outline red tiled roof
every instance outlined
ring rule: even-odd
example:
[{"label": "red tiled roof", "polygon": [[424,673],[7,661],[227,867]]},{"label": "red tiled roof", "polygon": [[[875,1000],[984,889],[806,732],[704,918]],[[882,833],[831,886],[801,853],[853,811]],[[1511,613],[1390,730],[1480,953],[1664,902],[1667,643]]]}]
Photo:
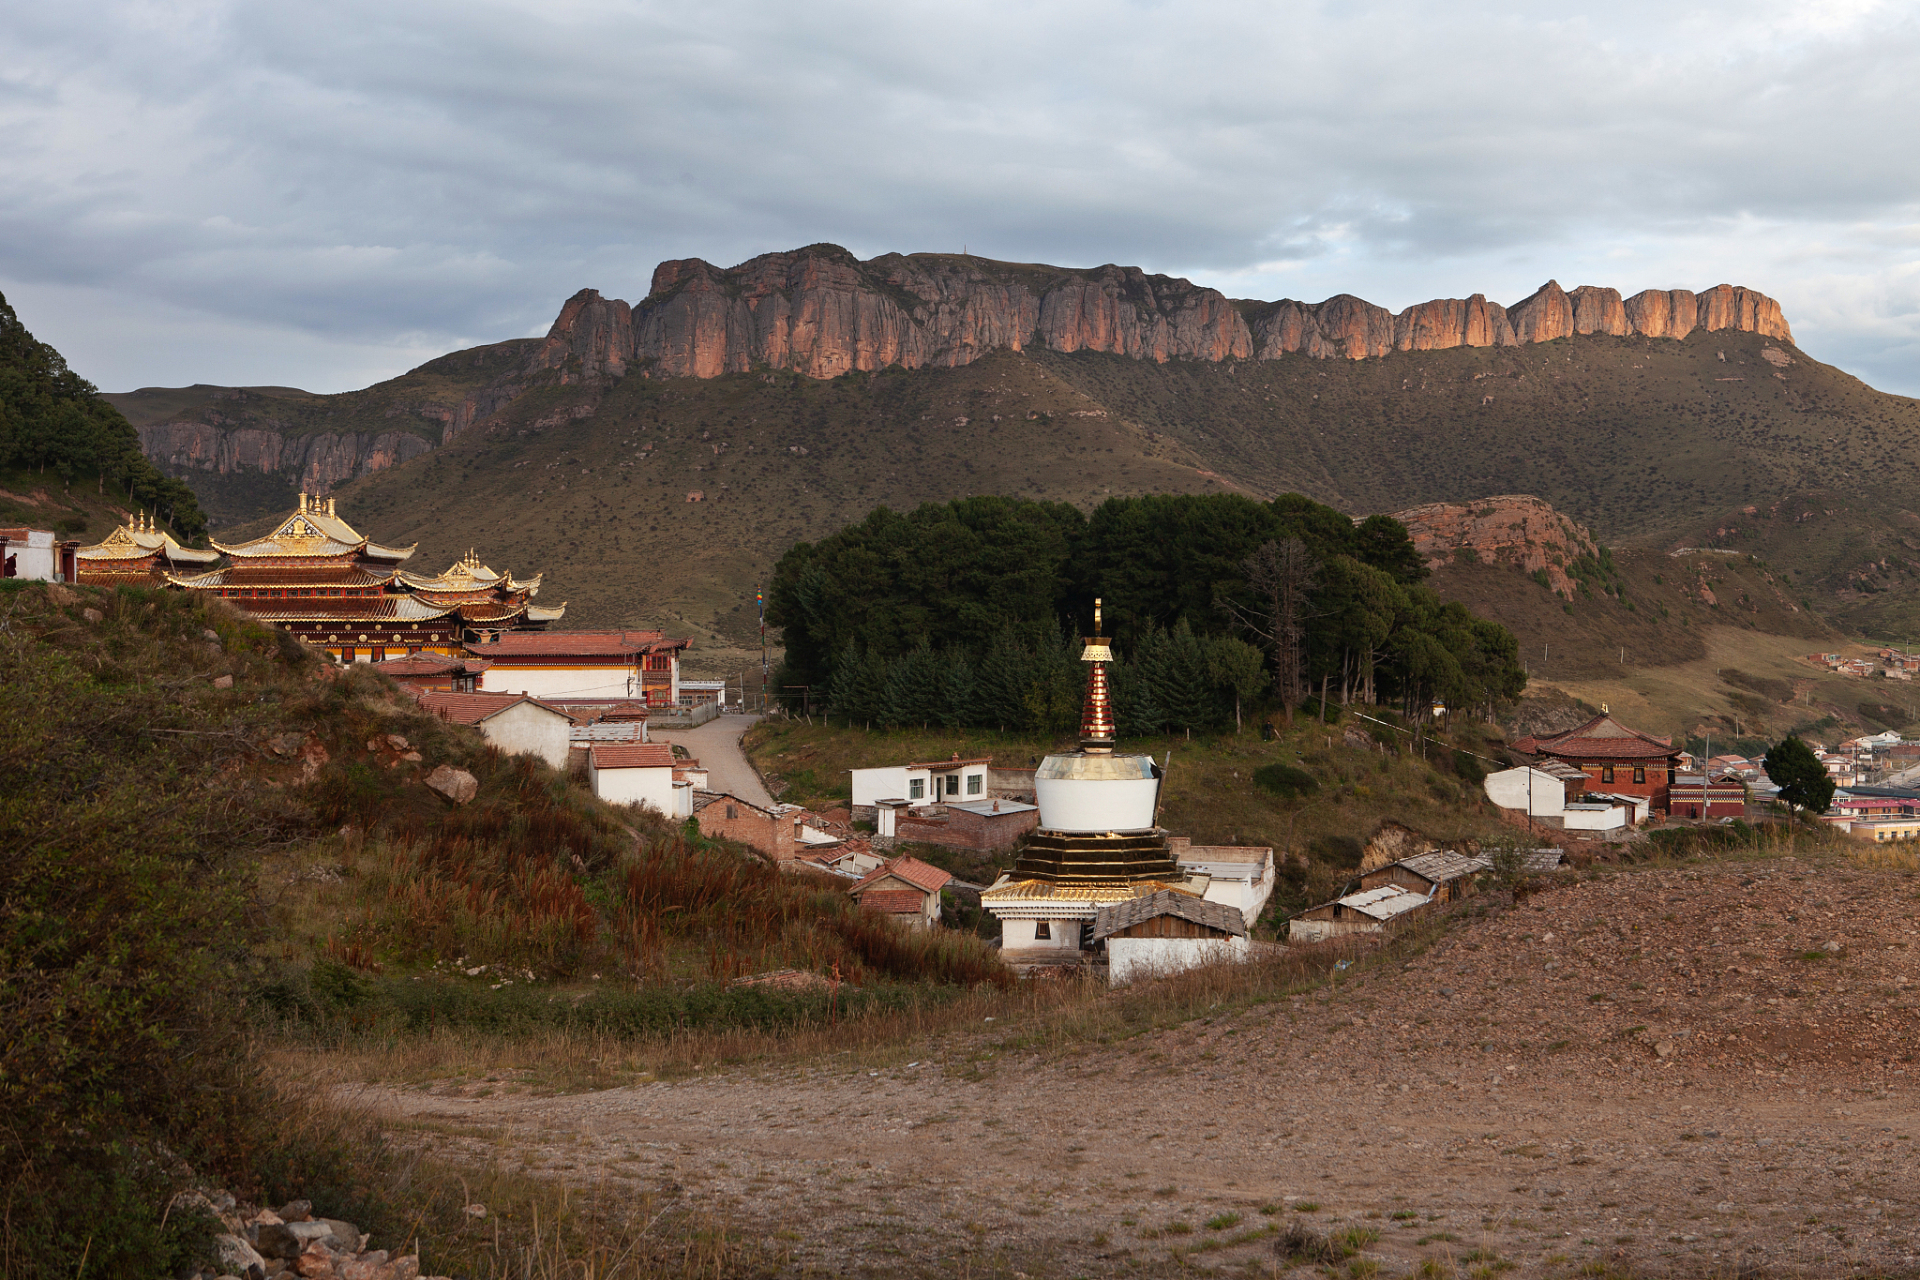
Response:
[{"label": "red tiled roof", "polygon": [[670,743],[595,743],[590,748],[591,762],[596,769],[671,767],[675,766]]},{"label": "red tiled roof", "polygon": [[948,770],[970,765],[991,765],[991,757],[979,757],[981,758],[953,759],[943,761],[911,762],[905,767],[913,769]]},{"label": "red tiled roof", "polygon": [[563,632],[508,631],[501,634],[490,644],[469,646],[470,651],[495,660],[506,657],[622,657],[687,648],[691,641],[667,639],[662,632],[647,630]]},{"label": "red tiled roof", "polygon": [[949,873],[913,857],[902,855],[884,864],[867,875],[854,887],[853,892],[859,892],[864,886],[893,877],[915,886],[920,891],[937,893],[954,878]]},{"label": "red tiled roof", "polygon": [[1571,759],[1615,759],[1658,758],[1676,754],[1670,738],[1659,737],[1629,728],[1604,713],[1581,725],[1556,735],[1525,737],[1515,742],[1514,749],[1527,754],[1549,754]]},{"label": "red tiled roof", "polygon": [[919,890],[905,889],[876,889],[863,892],[856,887],[853,891],[862,905],[893,915],[920,915],[924,909],[924,896]]},{"label": "red tiled roof", "polygon": [[500,713],[521,702],[527,702],[571,721],[564,711],[522,694],[441,692],[437,691],[419,691],[416,696],[422,708],[430,713],[457,723],[474,724]]}]

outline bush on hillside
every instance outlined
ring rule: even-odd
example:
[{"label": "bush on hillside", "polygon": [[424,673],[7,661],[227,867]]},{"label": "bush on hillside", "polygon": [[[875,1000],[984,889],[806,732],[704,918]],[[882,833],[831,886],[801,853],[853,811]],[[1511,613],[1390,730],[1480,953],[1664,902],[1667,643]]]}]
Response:
[{"label": "bush on hillside", "polygon": [[1310,795],[1319,790],[1319,784],[1312,774],[1302,769],[1276,762],[1253,771],[1253,782],[1262,789],[1282,799],[1289,799]]}]

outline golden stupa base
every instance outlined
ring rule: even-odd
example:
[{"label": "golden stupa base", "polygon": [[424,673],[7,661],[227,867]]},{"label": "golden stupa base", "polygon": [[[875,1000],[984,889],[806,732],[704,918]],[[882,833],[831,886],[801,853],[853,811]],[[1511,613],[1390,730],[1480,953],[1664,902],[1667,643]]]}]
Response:
[{"label": "golden stupa base", "polygon": [[1173,856],[1164,830],[1156,828],[1146,831],[1115,833],[1072,833],[1038,829],[1029,833],[1009,876],[1013,881],[1036,880],[1064,887],[1098,887],[1155,881],[1177,884],[1184,876]]}]

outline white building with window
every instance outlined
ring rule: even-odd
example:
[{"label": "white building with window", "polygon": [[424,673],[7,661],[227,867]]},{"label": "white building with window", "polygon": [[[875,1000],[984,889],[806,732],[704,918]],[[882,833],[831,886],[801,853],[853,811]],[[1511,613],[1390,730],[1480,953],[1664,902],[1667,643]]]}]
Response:
[{"label": "white building with window", "polygon": [[991,763],[990,757],[963,760],[956,755],[946,762],[923,762],[851,770],[853,811],[855,816],[872,820],[879,801],[894,799],[907,801],[910,806],[985,800],[989,795],[987,778]]}]

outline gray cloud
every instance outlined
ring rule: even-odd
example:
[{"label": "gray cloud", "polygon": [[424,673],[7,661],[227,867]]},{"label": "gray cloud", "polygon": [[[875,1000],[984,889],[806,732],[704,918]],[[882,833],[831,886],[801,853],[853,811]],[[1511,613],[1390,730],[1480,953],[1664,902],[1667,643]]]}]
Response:
[{"label": "gray cloud", "polygon": [[236,1],[81,3],[10,12],[0,49],[0,281],[27,321],[104,386],[207,380],[356,386],[451,346],[538,331],[582,284],[637,299],[656,260],[699,255],[723,263],[823,239],[866,254],[936,248],[1081,265],[1118,261],[1189,276],[1241,296],[1318,298],[1346,290],[1392,307],[1476,291],[1513,302],[1548,277],[1627,288],[1742,282],[1780,296],[1806,347],[1888,387],[1920,391],[1920,164],[1903,92],[1920,69],[1920,29],[1903,8],[1870,3],[1618,4],[1584,17],[1532,6],[1389,4],[973,4],[372,3],[295,6]]}]

